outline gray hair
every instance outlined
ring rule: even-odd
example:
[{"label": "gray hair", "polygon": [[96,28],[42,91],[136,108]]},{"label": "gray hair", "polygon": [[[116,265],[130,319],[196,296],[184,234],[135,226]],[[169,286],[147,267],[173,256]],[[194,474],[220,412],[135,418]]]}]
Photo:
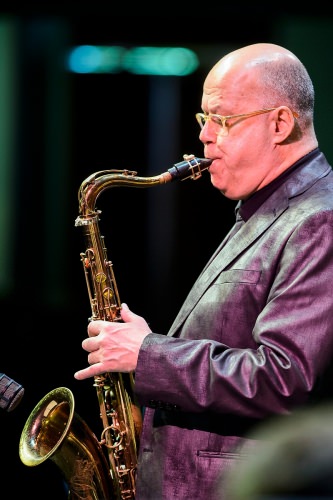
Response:
[{"label": "gray hair", "polygon": [[299,114],[299,120],[307,124],[313,121],[315,95],[312,81],[305,67],[298,59],[288,58],[283,58],[282,60],[276,61],[264,61],[258,67],[260,78],[260,85],[265,102],[265,106],[277,106],[286,105]]}]

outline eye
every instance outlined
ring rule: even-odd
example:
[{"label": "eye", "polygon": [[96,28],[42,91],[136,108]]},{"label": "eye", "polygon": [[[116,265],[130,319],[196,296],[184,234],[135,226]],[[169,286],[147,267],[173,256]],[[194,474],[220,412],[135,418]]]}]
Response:
[{"label": "eye", "polygon": [[222,116],[214,114],[211,115],[211,120],[215,123],[219,125],[219,126],[223,126],[224,124],[224,118]]}]

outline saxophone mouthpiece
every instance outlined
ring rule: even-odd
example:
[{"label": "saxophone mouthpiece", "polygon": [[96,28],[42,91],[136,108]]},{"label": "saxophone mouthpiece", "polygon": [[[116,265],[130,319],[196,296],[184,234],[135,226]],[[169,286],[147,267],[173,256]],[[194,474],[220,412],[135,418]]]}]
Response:
[{"label": "saxophone mouthpiece", "polygon": [[196,180],[201,177],[203,171],[208,169],[211,164],[213,160],[206,158],[198,158],[193,155],[187,155],[183,155],[184,161],[174,164],[172,168],[168,169],[168,171],[171,176],[171,181],[176,180],[184,180],[190,177],[192,180]]}]

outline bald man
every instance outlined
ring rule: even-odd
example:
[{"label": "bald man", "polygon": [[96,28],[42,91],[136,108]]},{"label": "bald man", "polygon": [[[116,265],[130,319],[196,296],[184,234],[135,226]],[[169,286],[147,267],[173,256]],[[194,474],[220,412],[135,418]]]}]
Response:
[{"label": "bald man", "polygon": [[[74,374],[78,380],[107,372],[135,372],[135,392],[145,411],[138,466],[136,500],[209,499],[229,500],[221,476],[257,452],[257,441],[247,437],[254,428],[275,415],[287,416],[296,409],[325,399],[331,384],[328,374],[332,365],[333,341],[333,177],[331,166],[319,148],[314,128],[314,90],[310,76],[301,61],[287,49],[270,43],[257,43],[231,52],[216,63],[204,80],[201,111],[196,114],[205,156],[212,160],[209,172],[212,186],[235,203],[235,224],[212,255],[187,297],[167,335],[154,332],[144,319],[133,312],[124,303],[121,313],[123,322],[92,321],[88,326],[88,336],[81,344],[88,354],[88,366]],[[220,231],[223,214],[206,209],[212,230]]]}]

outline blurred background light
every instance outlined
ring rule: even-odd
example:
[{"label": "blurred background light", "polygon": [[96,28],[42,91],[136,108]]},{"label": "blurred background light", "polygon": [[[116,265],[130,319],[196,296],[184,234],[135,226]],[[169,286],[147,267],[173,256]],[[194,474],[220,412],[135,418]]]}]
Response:
[{"label": "blurred background light", "polygon": [[68,58],[68,68],[71,72],[84,74],[97,73],[119,73],[125,71],[130,73],[146,75],[177,76],[185,76],[191,74],[199,67],[199,61],[197,55],[190,49],[179,47],[137,47],[129,49],[118,46],[100,46],[84,45],[73,48],[70,52]]},{"label": "blurred background light", "polygon": [[124,54],[127,50],[122,47],[116,46],[101,46],[84,45],[73,48],[70,52],[68,59],[68,70],[75,73],[118,73],[122,71],[122,61]]}]

